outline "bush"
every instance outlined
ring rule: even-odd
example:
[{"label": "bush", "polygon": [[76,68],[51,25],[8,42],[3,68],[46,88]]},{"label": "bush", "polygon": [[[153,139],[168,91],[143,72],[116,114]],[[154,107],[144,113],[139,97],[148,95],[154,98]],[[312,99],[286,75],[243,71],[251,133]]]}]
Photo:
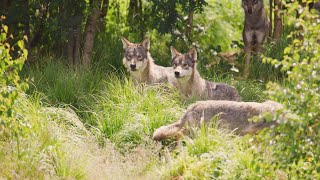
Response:
[{"label": "bush", "polygon": [[[288,178],[301,179],[320,179],[320,147],[318,143],[320,140],[319,128],[320,130],[320,113],[319,109],[320,97],[320,91],[319,87],[320,83],[320,47],[319,40],[320,24],[315,22],[319,21],[319,16],[306,7],[302,7],[297,1],[290,4],[286,4],[287,9],[286,14],[288,18],[288,22],[296,28],[288,37],[294,42],[284,49],[284,55],[282,60],[267,58],[265,60],[282,69],[287,75],[285,86],[274,83],[269,83],[267,87],[269,96],[275,101],[282,102],[285,107],[284,117],[278,117],[281,124],[273,133],[266,132],[256,138],[262,142],[257,150],[259,157],[255,162],[258,171],[255,173],[260,173],[266,176],[272,177],[276,176],[277,172],[283,172]],[[300,13],[299,19],[294,15],[296,11]],[[263,155],[270,154],[267,156]]]},{"label": "bush", "polygon": [[[26,83],[21,80],[18,74],[21,69],[28,54],[27,50],[25,49],[23,40],[19,40],[15,45],[11,46],[7,41],[13,36],[7,37],[8,30],[7,26],[2,24],[0,33],[0,74],[1,72],[0,79],[0,140],[5,139],[12,135],[17,136],[22,129],[24,125],[23,119],[18,119],[16,109],[13,108],[13,106],[19,96],[21,96],[28,87]],[[2,20],[0,18],[0,23]]]}]

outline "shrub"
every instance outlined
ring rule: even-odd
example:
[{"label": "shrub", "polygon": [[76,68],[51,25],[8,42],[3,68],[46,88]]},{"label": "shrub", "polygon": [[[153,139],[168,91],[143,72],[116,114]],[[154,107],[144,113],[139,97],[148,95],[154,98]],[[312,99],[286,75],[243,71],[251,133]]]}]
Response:
[{"label": "shrub", "polygon": [[[256,138],[262,142],[257,150],[259,157],[255,162],[258,173],[271,177],[277,176],[278,172],[284,173],[288,178],[301,179],[320,179],[320,147],[318,143],[320,140],[319,128],[320,130],[320,113],[319,109],[320,97],[320,91],[319,87],[320,83],[320,47],[319,40],[320,24],[316,21],[319,21],[319,16],[311,11],[308,7],[303,7],[297,1],[290,4],[286,4],[287,9],[286,14],[288,18],[288,22],[296,28],[288,37],[292,39],[292,43],[284,49],[284,55],[282,60],[267,58],[265,60],[272,63],[275,67],[280,67],[287,75],[285,86],[270,82],[267,86],[269,96],[275,101],[282,102],[286,109],[285,116],[279,127],[271,133],[266,132]],[[298,18],[294,15],[296,11],[301,14]],[[283,117],[278,117],[278,119],[283,119]]]},{"label": "shrub", "polygon": [[[22,130],[21,127],[25,125],[21,118],[19,121],[17,118],[17,113],[13,106],[19,96],[21,96],[28,87],[26,83],[21,80],[18,74],[20,70],[21,70],[28,53],[25,48],[23,40],[19,40],[15,45],[11,46],[7,41],[13,37],[11,36],[7,37],[8,30],[8,26],[2,24],[0,33],[0,74],[1,72],[0,79],[0,140],[4,139],[11,135],[18,136],[18,131]],[[0,23],[2,20],[0,18]]]}]

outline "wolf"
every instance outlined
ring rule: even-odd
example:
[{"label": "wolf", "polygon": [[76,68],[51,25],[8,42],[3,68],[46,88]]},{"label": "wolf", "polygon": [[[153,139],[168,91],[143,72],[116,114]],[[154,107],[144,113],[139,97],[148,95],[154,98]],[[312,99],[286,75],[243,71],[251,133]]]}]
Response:
[{"label": "wolf", "polygon": [[245,16],[244,27],[242,36],[243,36],[244,45],[245,61],[244,76],[248,78],[249,72],[249,67],[251,55],[252,51],[256,53],[261,51],[261,47],[266,38],[269,34],[270,23],[268,19],[264,8],[264,4],[263,0],[242,0],[242,6],[244,10]]},{"label": "wolf", "polygon": [[123,63],[126,68],[129,72],[132,78],[135,85],[142,83],[150,84],[165,83],[169,83],[176,87],[177,82],[173,74],[173,67],[163,67],[155,64],[153,59],[149,51],[150,49],[150,41],[147,37],[143,42],[137,44],[129,42],[128,40],[122,37],[121,39],[122,41],[124,52]]},{"label": "wolf", "polygon": [[262,119],[261,121],[255,123],[251,123],[247,120],[253,117],[261,115],[269,111],[273,116],[276,111],[281,109],[284,107],[282,105],[276,102],[272,101],[267,101],[262,103],[252,102],[221,101],[207,100],[209,101],[199,101],[189,106],[183,116],[176,122],[169,125],[160,127],[155,131],[153,136],[153,140],[158,141],[171,137],[177,138],[177,139],[186,134],[188,134],[187,125],[192,126],[199,126],[202,121],[208,123],[215,115],[219,120],[218,128],[226,128],[232,130],[236,133],[240,135],[253,134],[264,128],[276,125],[276,121],[268,122]]},{"label": "wolf", "polygon": [[241,101],[241,98],[237,90],[232,86],[222,83],[217,83],[208,81],[202,78],[199,73],[196,66],[197,54],[197,50],[193,47],[187,54],[182,54],[175,49],[176,48],[171,47],[172,65],[174,70],[174,74],[177,80],[177,87],[180,91],[183,97],[195,97],[201,100],[224,100],[237,101]]}]

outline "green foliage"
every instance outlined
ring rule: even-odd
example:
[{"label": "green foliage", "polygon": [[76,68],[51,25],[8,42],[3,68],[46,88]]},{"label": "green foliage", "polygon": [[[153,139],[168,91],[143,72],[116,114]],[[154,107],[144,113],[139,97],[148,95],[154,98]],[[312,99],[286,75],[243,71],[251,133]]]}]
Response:
[{"label": "green foliage", "polygon": [[22,67],[27,56],[27,51],[24,47],[24,41],[19,40],[16,45],[12,46],[6,41],[12,37],[7,37],[8,27],[3,24],[1,28],[0,47],[0,71],[2,74],[0,77],[0,136],[0,157],[1,161],[0,174],[1,178],[19,179],[32,178],[44,178],[46,173],[52,177],[68,177],[70,176],[78,178],[83,177],[83,173],[80,169],[69,166],[67,160],[64,156],[66,151],[62,150],[55,136],[52,135],[48,123],[41,114],[45,114],[39,111],[39,104],[27,100],[27,95],[23,93],[27,90],[28,84],[21,79],[18,74]]},{"label": "green foliage", "polygon": [[[5,139],[9,136],[19,136],[19,132],[24,124],[23,119],[17,119],[17,111],[13,106],[17,99],[17,98],[21,96],[28,86],[26,83],[21,80],[18,74],[20,70],[21,70],[28,53],[24,46],[24,41],[20,40],[12,47],[7,41],[12,37],[7,37],[8,29],[7,25],[2,25],[0,33],[0,70],[1,74],[0,79],[0,132],[1,140]],[[15,58],[12,57],[15,56]]]},{"label": "green foliage", "polygon": [[146,12],[147,16],[148,15],[147,19],[151,22],[151,27],[158,30],[158,32],[162,34],[172,32],[176,29],[180,29],[178,30],[183,31],[185,28],[187,23],[186,22],[183,17],[187,16],[189,12],[190,8],[192,8],[195,12],[196,13],[201,13],[204,9],[204,8],[208,3],[204,0],[198,0],[194,1],[190,0],[189,1],[183,0],[178,0],[174,1],[168,0],[148,0],[150,3],[150,12]]},{"label": "green foliage", "polygon": [[[288,9],[286,14],[292,14],[296,11],[301,14],[299,18],[292,16],[288,16],[288,22],[296,28],[288,37],[292,39],[292,44],[288,45],[284,50],[284,55],[282,60],[267,58],[267,61],[278,67],[287,74],[286,87],[275,83],[269,83],[267,87],[269,95],[272,99],[283,103],[287,110],[278,119],[281,124],[272,134],[267,133],[259,137],[262,146],[256,150],[260,156],[260,160],[255,162],[260,169],[265,169],[261,172],[264,176],[275,177],[274,171],[282,171],[287,177],[297,179],[319,179],[320,169],[319,155],[320,149],[318,143],[320,139],[319,131],[320,127],[319,121],[320,113],[319,109],[320,97],[320,92],[319,88],[320,80],[320,44],[318,43],[319,37],[320,24],[316,22],[320,16],[311,12],[308,8],[303,8],[297,1],[286,5]],[[264,158],[264,153],[270,153],[271,158]]]},{"label": "green foliage", "polygon": [[242,39],[242,33],[244,17],[241,7],[241,0],[236,0],[232,1],[226,0],[218,1],[220,0],[211,0],[207,3],[209,4],[205,9],[203,14],[199,14],[195,16],[195,29],[194,27],[195,33],[193,40],[204,52],[201,59],[212,59],[212,54],[209,50],[218,52],[223,51],[230,51],[233,47],[234,49],[236,44],[232,43],[235,42],[239,43]]}]

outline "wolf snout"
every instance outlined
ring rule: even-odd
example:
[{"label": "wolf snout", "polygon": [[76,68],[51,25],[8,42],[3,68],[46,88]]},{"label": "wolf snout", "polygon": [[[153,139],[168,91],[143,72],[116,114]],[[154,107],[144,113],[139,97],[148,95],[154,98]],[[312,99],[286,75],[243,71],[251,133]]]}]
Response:
[{"label": "wolf snout", "polygon": [[249,14],[252,14],[253,12],[251,8],[249,8],[248,11]]},{"label": "wolf snout", "polygon": [[179,77],[180,76],[180,72],[176,71],[174,73],[176,77]]},{"label": "wolf snout", "polygon": [[136,64],[130,64],[130,68],[133,70],[137,69],[136,68]]}]

